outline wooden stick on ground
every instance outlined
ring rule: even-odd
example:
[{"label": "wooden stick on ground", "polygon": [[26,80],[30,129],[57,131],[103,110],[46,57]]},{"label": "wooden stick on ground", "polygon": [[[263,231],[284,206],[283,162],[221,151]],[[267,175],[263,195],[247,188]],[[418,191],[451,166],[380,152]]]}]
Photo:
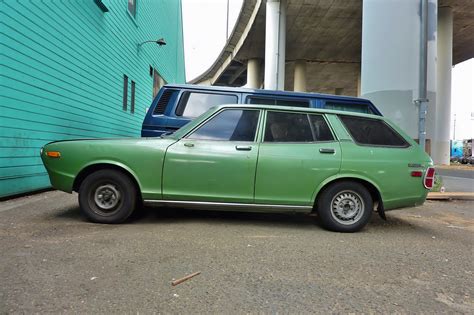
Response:
[{"label": "wooden stick on ground", "polygon": [[172,286],[175,286],[181,283],[190,279],[195,276],[199,275],[202,272],[198,271],[200,272],[196,272],[179,279],[178,279],[174,281],[171,282]]}]

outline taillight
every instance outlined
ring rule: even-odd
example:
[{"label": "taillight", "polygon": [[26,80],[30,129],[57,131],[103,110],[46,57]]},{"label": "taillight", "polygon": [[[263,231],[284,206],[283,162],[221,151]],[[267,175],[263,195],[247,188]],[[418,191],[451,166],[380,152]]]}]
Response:
[{"label": "taillight", "polygon": [[432,189],[434,185],[435,177],[435,169],[431,167],[429,167],[426,171],[424,179],[424,187],[428,189]]}]

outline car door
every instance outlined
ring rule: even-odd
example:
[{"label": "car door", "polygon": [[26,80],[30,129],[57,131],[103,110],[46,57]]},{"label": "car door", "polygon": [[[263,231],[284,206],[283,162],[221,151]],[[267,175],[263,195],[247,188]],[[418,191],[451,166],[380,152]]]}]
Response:
[{"label": "car door", "polygon": [[335,139],[323,115],[278,111],[267,111],[264,129],[263,141],[260,145],[255,188],[255,203],[264,203],[294,205],[313,205],[313,194],[317,186],[327,178],[338,173],[341,162],[341,155],[340,144]]},{"label": "car door", "polygon": [[163,175],[163,198],[170,200],[234,202],[249,203],[254,202],[254,191],[255,173],[258,151],[258,145],[256,141],[256,132],[260,116],[260,110],[250,109],[231,108],[220,111],[181,139],[169,147],[165,157]]}]

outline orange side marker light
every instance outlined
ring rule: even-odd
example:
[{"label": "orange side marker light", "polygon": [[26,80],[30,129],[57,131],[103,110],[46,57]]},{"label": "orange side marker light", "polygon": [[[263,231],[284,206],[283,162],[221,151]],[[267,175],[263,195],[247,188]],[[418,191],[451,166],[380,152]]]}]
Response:
[{"label": "orange side marker light", "polygon": [[48,156],[54,158],[60,158],[61,155],[59,151],[49,151],[45,154]]}]

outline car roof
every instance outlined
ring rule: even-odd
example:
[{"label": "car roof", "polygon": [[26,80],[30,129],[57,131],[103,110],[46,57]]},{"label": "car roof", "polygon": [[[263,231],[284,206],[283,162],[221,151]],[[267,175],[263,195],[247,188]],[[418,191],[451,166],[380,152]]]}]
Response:
[{"label": "car roof", "polygon": [[213,107],[215,108],[214,112],[219,110],[223,108],[256,109],[274,110],[281,111],[285,111],[302,112],[309,113],[332,114],[339,115],[354,116],[371,118],[375,118],[385,120],[385,117],[377,115],[347,111],[334,110],[330,109],[319,108],[299,107],[276,105],[254,104],[223,104]]},{"label": "car roof", "polygon": [[405,139],[411,139],[406,133],[384,116],[352,112],[318,108],[300,107],[296,107],[276,105],[248,104],[224,104],[211,107],[206,114],[204,114],[176,131],[171,137],[178,139],[203,122],[216,113],[223,109],[233,108],[244,109],[251,109],[268,110],[297,112],[308,113],[314,113],[334,115],[340,115],[375,119],[384,121],[393,127],[398,133],[402,134]]},{"label": "car roof", "polygon": [[284,97],[287,96],[305,98],[319,98],[336,100],[355,101],[369,103],[371,103],[370,100],[362,98],[356,97],[335,95],[318,93],[310,92],[301,92],[285,91],[273,90],[255,89],[239,87],[206,86],[202,85],[182,84],[167,84],[163,87],[170,88],[185,89],[189,89],[205,91],[214,91],[231,92],[244,93],[265,95],[280,96]]}]

